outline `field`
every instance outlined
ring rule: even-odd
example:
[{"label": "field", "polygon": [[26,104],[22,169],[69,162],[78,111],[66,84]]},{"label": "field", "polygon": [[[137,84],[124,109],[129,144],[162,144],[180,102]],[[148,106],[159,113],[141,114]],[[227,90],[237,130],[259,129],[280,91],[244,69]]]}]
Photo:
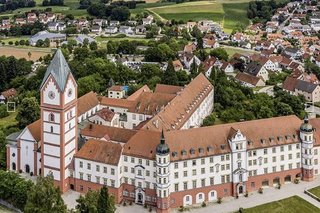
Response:
[{"label": "field", "polygon": [[31,56],[30,59],[34,61],[39,59],[39,58],[51,53],[50,49],[35,48],[25,47],[27,48],[18,47],[20,48],[14,47],[3,46],[1,47],[0,48],[0,57],[1,55],[10,56],[14,56],[17,58],[25,58],[28,60],[29,58],[28,53],[31,52]]},{"label": "field", "polygon": [[226,1],[219,0],[215,1],[208,1],[190,2],[179,4],[172,4],[164,6],[143,8],[153,13],[158,15],[162,18],[168,20],[174,19],[176,20],[191,21],[197,21],[205,19],[213,20],[223,26],[225,31],[230,33],[238,24],[248,25],[249,21],[246,16],[246,12],[248,5],[248,0],[232,0]]},{"label": "field", "polygon": [[309,190],[308,191],[315,195],[319,198],[320,198],[320,186],[313,188]]},{"label": "field", "polygon": [[315,213],[320,212],[320,209],[301,198],[297,196],[293,196],[285,199],[265,204],[251,208],[248,209],[244,209],[243,213],[271,213],[269,212],[276,213]]}]

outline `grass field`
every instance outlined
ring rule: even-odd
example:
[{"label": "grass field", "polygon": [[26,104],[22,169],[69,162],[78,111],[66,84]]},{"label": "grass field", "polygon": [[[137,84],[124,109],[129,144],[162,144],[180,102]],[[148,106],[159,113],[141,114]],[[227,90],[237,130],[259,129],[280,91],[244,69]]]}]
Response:
[{"label": "grass field", "polygon": [[[16,119],[15,119],[17,114],[17,110],[16,112],[10,113],[9,116],[0,119],[0,129],[5,129],[10,126],[16,125],[17,123]],[[1,209],[0,207],[0,211],[1,213]]]},{"label": "grass field", "polygon": [[0,48],[0,56],[2,55],[9,56],[13,56],[17,58],[25,58],[28,60],[29,58],[28,53],[31,52],[31,56],[30,59],[34,61],[38,60],[39,58],[51,53],[51,49],[47,48],[40,48],[22,47],[15,47],[3,46],[1,47]]},{"label": "grass field", "polygon": [[243,213],[296,213],[319,213],[320,209],[301,198],[297,196],[293,196],[285,199],[265,204],[251,208],[247,209],[244,209]]},{"label": "grass field", "polygon": [[206,1],[190,2],[179,4],[173,4],[162,6],[154,7],[140,8],[140,10],[145,9],[158,15],[164,19],[169,20],[173,19],[177,20],[190,21],[197,21],[205,19],[213,20],[223,25],[225,31],[230,33],[239,23],[244,25],[248,25],[249,21],[246,15],[246,11],[248,6],[248,0],[230,0],[228,1],[219,0],[215,1]]},{"label": "grass field", "polygon": [[309,190],[308,191],[315,195],[319,198],[320,198],[320,186],[313,188]]}]

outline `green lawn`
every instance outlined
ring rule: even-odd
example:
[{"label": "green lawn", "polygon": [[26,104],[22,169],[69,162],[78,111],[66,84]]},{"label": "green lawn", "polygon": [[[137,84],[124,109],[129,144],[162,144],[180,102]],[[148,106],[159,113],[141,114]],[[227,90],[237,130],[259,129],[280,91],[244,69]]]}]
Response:
[{"label": "green lawn", "polygon": [[301,198],[297,196],[293,196],[285,199],[265,204],[251,208],[247,209],[244,209],[243,213],[319,213],[320,209]]},{"label": "green lawn", "polygon": [[320,198],[320,186],[313,188],[309,190],[308,191],[315,195],[319,198]]}]

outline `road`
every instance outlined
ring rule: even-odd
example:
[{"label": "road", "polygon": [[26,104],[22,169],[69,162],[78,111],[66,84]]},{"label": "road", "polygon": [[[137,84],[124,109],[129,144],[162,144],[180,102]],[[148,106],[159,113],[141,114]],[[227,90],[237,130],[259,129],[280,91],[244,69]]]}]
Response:
[{"label": "road", "polygon": [[277,33],[281,33],[283,29],[284,28],[287,21],[291,19],[292,16],[296,10],[296,9],[291,13],[290,13],[287,19],[280,24],[278,28]]}]

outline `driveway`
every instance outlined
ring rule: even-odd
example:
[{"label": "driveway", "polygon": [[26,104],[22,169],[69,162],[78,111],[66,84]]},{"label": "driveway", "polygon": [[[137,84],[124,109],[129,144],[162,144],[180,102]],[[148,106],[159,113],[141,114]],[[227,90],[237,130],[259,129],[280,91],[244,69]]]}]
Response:
[{"label": "driveway", "polygon": [[[264,189],[263,195],[256,192],[250,193],[248,197],[240,197],[236,199],[232,197],[223,198],[221,205],[216,203],[210,204],[204,208],[200,207],[196,208],[191,208],[189,212],[200,213],[229,213],[238,211],[240,207],[245,208],[249,208],[267,203],[276,201],[290,197],[296,195],[304,199],[314,205],[320,208],[320,202],[317,201],[304,193],[304,190],[308,189],[313,188],[320,185],[320,177],[311,182],[306,182],[302,181],[298,184],[290,183],[282,185],[280,190],[272,187]],[[142,206],[133,204],[132,206],[125,206],[117,205],[116,213],[125,213],[129,212],[140,213],[150,212]],[[75,200],[79,197],[79,192],[69,191],[62,196],[69,209],[73,208],[77,205]],[[178,213],[179,212],[176,208],[172,212]],[[156,212],[154,207],[152,212]]]},{"label": "driveway", "polygon": [[264,93],[268,94],[268,95],[273,97],[274,95],[274,91],[273,90],[274,86],[268,86],[264,87],[257,91],[257,93]]}]

